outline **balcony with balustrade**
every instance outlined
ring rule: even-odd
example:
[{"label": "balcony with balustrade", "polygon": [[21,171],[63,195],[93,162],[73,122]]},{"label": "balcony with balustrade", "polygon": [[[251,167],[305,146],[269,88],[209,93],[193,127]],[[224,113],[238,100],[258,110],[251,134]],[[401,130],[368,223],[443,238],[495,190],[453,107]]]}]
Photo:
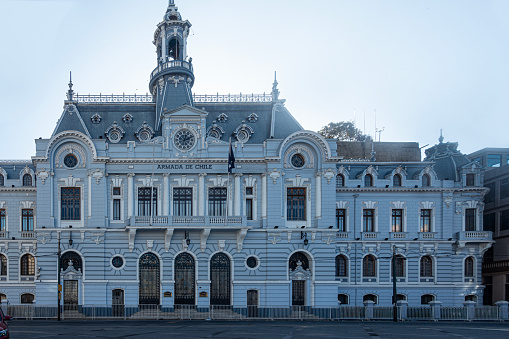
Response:
[{"label": "balcony with balustrade", "polygon": [[194,83],[194,77],[193,66],[191,62],[180,60],[171,60],[164,63],[160,63],[151,73],[149,89],[153,87],[157,79],[164,75],[170,75],[172,74],[181,76],[186,74]]},{"label": "balcony with balustrade", "polygon": [[456,240],[460,241],[461,242],[491,242],[493,241],[492,236],[492,232],[490,231],[461,231],[456,233]]},{"label": "balcony with balustrade", "polygon": [[128,221],[128,227],[145,228],[193,228],[214,227],[247,227],[247,218],[244,216],[229,216],[227,217],[221,216],[145,216],[132,216]]}]

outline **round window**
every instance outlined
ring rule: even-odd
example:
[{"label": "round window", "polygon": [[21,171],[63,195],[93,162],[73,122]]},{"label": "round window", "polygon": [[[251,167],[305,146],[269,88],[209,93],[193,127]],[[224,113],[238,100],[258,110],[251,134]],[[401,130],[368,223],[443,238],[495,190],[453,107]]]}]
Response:
[{"label": "round window", "polygon": [[145,142],[151,139],[151,133],[145,129],[138,134],[138,139],[143,142]]},{"label": "round window", "polygon": [[250,136],[247,131],[243,130],[242,130],[237,133],[237,140],[242,143],[244,143],[248,141]]},{"label": "round window", "polygon": [[124,264],[124,259],[120,256],[116,256],[112,258],[112,266],[115,268],[120,269]]},{"label": "round window", "polygon": [[300,154],[294,154],[291,158],[291,162],[292,166],[297,167],[295,168],[300,168],[304,166],[305,162],[304,157]]},{"label": "round window", "polygon": [[73,168],[77,166],[78,161],[76,157],[72,154],[69,154],[65,156],[64,161],[64,165],[69,168]]},{"label": "round window", "polygon": [[114,143],[118,143],[120,141],[121,137],[121,136],[120,132],[116,130],[113,130],[109,132],[108,137],[110,141]]},{"label": "round window", "polygon": [[246,261],[246,265],[251,269],[255,269],[258,265],[258,259],[254,256],[249,256]]}]

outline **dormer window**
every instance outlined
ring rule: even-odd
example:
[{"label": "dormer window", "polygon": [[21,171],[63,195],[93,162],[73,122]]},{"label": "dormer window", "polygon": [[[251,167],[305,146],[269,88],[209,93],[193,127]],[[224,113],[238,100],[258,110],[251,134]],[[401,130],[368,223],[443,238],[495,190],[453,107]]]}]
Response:
[{"label": "dormer window", "polygon": [[422,185],[423,187],[427,187],[431,186],[431,179],[429,175],[428,174],[424,174],[422,177]]},{"label": "dormer window", "polygon": [[466,175],[466,186],[475,186],[475,174],[469,174],[471,173],[467,174]]},{"label": "dormer window", "polygon": [[28,186],[32,186],[32,176],[29,174],[24,174],[23,179],[23,186],[28,187]]},{"label": "dormer window", "polygon": [[364,185],[365,187],[369,187],[373,186],[373,178],[370,174],[366,174],[364,178]]},{"label": "dormer window", "polygon": [[395,187],[399,187],[403,184],[402,183],[401,175],[397,174],[395,174],[393,178],[393,186]]}]

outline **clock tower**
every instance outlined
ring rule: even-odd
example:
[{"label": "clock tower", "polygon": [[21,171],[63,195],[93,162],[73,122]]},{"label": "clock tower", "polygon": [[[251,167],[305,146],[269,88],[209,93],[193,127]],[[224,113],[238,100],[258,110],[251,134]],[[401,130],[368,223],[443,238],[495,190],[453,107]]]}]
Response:
[{"label": "clock tower", "polygon": [[194,76],[192,62],[192,58],[188,58],[187,51],[187,39],[189,35],[191,24],[188,20],[183,20],[173,0],[169,0],[168,8],[163,18],[163,21],[159,23],[155,32],[153,42],[156,47],[157,59],[157,67],[151,72],[149,87],[156,103],[156,113],[155,130],[160,130],[163,116],[167,112],[171,111],[184,105],[190,106],[194,106],[192,94],[192,87],[194,83]]}]

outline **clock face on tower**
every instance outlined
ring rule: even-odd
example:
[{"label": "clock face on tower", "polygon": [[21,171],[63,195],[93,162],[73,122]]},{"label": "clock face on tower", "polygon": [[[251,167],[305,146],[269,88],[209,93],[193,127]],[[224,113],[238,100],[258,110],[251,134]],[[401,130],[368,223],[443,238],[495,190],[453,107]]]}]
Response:
[{"label": "clock face on tower", "polygon": [[176,148],[182,152],[186,152],[190,150],[194,147],[196,143],[196,139],[194,134],[188,129],[184,128],[183,128],[179,130],[178,130],[175,135],[173,139],[174,144]]}]

